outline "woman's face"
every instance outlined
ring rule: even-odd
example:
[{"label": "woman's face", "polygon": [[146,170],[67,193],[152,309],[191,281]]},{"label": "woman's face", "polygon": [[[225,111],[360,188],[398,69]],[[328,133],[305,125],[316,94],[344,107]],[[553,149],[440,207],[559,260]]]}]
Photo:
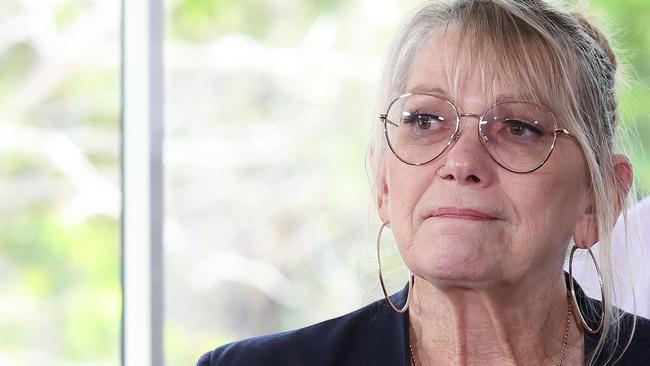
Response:
[{"label": "woman's face", "polygon": [[[478,119],[470,117],[461,117],[460,137],[436,160],[421,166],[412,166],[402,163],[387,149],[379,212],[384,221],[389,221],[404,260],[414,274],[434,283],[484,286],[495,283],[513,283],[527,276],[546,276],[561,269],[567,244],[577,223],[590,204],[590,195],[587,189],[585,162],[578,143],[570,137],[559,135],[552,155],[542,167],[531,173],[519,174],[508,171],[495,162],[478,139],[477,127]],[[416,56],[407,81],[406,90],[440,89],[449,92],[446,58],[445,42],[457,42],[457,37],[450,28],[445,36],[442,31],[430,37]],[[478,72],[462,67],[469,51],[462,51],[459,58],[461,73],[459,97],[453,100],[460,113],[482,114],[492,103],[481,90],[480,78]],[[512,90],[504,87],[497,89],[497,96],[512,94]]]}]

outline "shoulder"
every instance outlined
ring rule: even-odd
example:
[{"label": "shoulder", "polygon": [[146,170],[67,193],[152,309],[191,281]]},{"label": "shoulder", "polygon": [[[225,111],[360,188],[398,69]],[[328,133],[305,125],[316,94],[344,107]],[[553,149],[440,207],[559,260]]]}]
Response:
[{"label": "shoulder", "polygon": [[[610,365],[614,360],[616,365],[637,366],[645,366],[650,365],[650,320],[640,316],[636,316],[620,309],[615,309],[618,320],[617,331],[606,339],[601,353],[593,365]],[[578,283],[573,280],[577,302],[583,316],[592,328],[597,328],[603,303],[598,300],[586,296]],[[590,360],[601,335],[601,334],[594,335],[584,331],[585,361]],[[570,277],[566,273],[567,287],[569,286]]]},{"label": "shoulder", "polygon": [[307,327],[295,330],[250,338],[221,346],[203,355],[196,366],[255,365],[340,365],[367,364],[375,358],[382,359],[380,364],[399,364],[402,350],[401,343],[406,342],[405,333],[407,322],[404,316],[396,314],[387,307],[385,300],[380,300],[348,314]]},{"label": "shoulder", "polygon": [[[617,309],[618,325],[618,337],[613,337],[605,341],[603,352],[598,358],[596,365],[611,365],[613,360],[615,365],[638,366],[643,366],[650,365],[650,320],[640,316],[636,316],[619,309]],[[598,341],[598,336],[585,333],[585,340],[586,354],[590,354]],[[600,301],[589,298],[586,300],[596,306],[591,309],[599,310],[601,305]],[[595,316],[591,313],[586,313],[590,319],[595,327]]]},{"label": "shoulder", "polygon": [[620,338],[620,344],[623,347],[629,343],[619,363],[623,365],[650,365],[650,320],[640,316],[635,317],[631,314],[625,313],[621,321]]}]

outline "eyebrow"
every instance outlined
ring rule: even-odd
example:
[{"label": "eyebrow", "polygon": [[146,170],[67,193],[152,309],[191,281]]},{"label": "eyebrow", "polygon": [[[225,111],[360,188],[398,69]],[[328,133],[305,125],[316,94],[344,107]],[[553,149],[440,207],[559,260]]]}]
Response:
[{"label": "eyebrow", "polygon": [[435,94],[450,99],[450,97],[448,93],[443,89],[438,87],[434,87],[419,85],[418,85],[413,88],[409,89],[408,92],[422,92]]},{"label": "eyebrow", "polygon": [[[421,92],[434,94],[445,98],[452,101],[452,99],[448,92],[444,89],[439,87],[434,87],[422,85],[417,85],[413,88],[408,90],[408,92]],[[516,96],[512,94],[502,94],[497,96],[494,103],[499,103],[504,101],[508,101],[517,100]]]}]

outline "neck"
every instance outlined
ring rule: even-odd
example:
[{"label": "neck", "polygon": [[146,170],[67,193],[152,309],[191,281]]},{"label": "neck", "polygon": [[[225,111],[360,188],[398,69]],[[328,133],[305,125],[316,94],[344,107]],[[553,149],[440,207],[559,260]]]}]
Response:
[{"label": "neck", "polygon": [[[435,286],[420,277],[416,279],[409,311],[411,342],[419,365],[557,365],[560,360],[567,322],[568,302],[564,279],[560,277],[544,284],[496,285],[478,289],[456,286]],[[571,318],[564,365],[582,364],[582,335]]]}]

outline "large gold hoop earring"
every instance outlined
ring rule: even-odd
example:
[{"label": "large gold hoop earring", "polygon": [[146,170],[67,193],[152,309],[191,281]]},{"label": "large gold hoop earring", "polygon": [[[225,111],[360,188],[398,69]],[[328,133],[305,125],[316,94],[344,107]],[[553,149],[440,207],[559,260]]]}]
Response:
[{"label": "large gold hoop earring", "polygon": [[390,222],[384,222],[380,228],[377,238],[377,250],[378,270],[380,283],[384,294],[387,301],[390,307],[396,312],[401,314],[405,313],[408,309],[410,302],[413,288],[414,280],[414,276],[409,270],[409,279],[408,292],[406,302],[401,309],[396,306],[391,300],[389,295],[386,289],[382,274],[381,258],[380,253],[380,247],[381,237],[383,230]]},{"label": "large gold hoop earring", "polygon": [[587,323],[579,307],[575,292],[573,276],[572,275],[573,255],[578,248],[575,244],[571,251],[569,261],[569,279],[571,299],[575,308],[575,313],[583,329],[592,334],[596,334],[602,330],[604,324],[605,314],[605,297],[600,269],[593,253],[590,248],[586,248],[594,264],[596,269],[601,292],[601,316],[596,329],[592,329]]}]

